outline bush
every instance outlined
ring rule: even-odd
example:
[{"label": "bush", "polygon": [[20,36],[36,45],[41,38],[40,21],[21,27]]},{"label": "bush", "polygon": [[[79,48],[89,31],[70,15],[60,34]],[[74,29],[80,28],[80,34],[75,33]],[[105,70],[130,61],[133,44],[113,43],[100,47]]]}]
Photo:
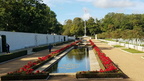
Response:
[{"label": "bush", "polygon": [[49,73],[45,73],[47,74],[38,74],[24,75],[6,75],[1,77],[1,80],[24,80],[37,79],[46,79],[49,75]]},{"label": "bush", "polygon": [[48,49],[48,45],[44,46],[42,46],[33,48],[33,52],[36,52],[41,51],[47,49]]},{"label": "bush", "polygon": [[21,51],[13,53],[0,55],[0,62],[8,61],[9,60],[22,56],[27,55],[27,50],[23,50],[25,51]]},{"label": "bush", "polygon": [[76,73],[76,78],[123,78],[124,76],[124,74],[120,72],[118,73],[110,73],[102,72],[104,73],[96,72],[91,72],[93,71],[85,73],[79,72]]},{"label": "bush", "polygon": [[58,42],[60,43],[55,43],[54,46],[56,46],[64,44],[71,42],[73,42],[73,40],[68,40],[70,41]]},{"label": "bush", "polygon": [[[33,48],[33,52],[36,52],[41,51],[47,49],[48,49],[48,45],[44,46],[42,46]],[[56,43],[52,44],[55,46],[61,45],[67,43],[72,42],[74,40],[69,40],[71,41],[68,41]]]}]

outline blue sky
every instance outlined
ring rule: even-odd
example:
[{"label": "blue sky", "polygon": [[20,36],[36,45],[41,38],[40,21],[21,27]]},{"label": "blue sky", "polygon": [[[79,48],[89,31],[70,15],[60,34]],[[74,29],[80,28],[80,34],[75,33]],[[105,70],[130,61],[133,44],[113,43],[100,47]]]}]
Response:
[{"label": "blue sky", "polygon": [[84,19],[85,20],[89,18],[90,17],[101,19],[107,14],[111,12],[119,13],[132,14],[132,13],[137,14],[143,14],[144,12],[144,0],[43,0],[44,3],[48,5],[51,9],[52,10],[56,13],[58,21],[63,24],[64,21],[68,19],[72,19],[72,20],[76,17],[80,17]]}]

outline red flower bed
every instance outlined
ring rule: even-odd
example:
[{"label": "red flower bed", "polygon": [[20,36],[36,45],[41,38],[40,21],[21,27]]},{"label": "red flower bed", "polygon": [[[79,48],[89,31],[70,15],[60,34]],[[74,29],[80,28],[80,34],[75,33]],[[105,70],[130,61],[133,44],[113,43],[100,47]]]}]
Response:
[{"label": "red flower bed", "polygon": [[104,72],[113,71],[113,72],[119,69],[116,67],[115,66],[110,58],[105,55],[105,53],[104,53],[100,50],[101,49],[97,47],[94,43],[94,41],[93,43],[90,39],[89,41],[93,48],[95,50],[99,57],[101,61],[105,68],[105,70],[100,69],[99,73],[100,72]]}]

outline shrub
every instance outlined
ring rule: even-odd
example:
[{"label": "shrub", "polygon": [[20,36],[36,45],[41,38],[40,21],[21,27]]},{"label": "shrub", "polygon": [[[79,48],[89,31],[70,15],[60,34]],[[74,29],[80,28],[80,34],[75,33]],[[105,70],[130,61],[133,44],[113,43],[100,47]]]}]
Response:
[{"label": "shrub", "polygon": [[44,46],[42,46],[33,48],[33,52],[36,52],[41,51],[47,49],[48,49],[48,45]]},{"label": "shrub", "polygon": [[46,79],[49,75],[49,73],[44,73],[42,74],[34,74],[20,75],[6,75],[1,77],[1,80],[24,80],[37,79]]},{"label": "shrub", "polygon": [[22,56],[27,55],[27,50],[22,51],[16,52],[13,53],[0,55],[0,62],[8,61],[9,60]]}]

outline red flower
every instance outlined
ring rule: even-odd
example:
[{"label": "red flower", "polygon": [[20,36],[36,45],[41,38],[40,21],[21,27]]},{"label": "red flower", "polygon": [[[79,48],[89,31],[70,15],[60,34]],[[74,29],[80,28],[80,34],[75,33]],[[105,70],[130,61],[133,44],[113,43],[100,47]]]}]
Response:
[{"label": "red flower", "polygon": [[36,73],[40,73],[39,69],[38,71],[37,69]]}]

